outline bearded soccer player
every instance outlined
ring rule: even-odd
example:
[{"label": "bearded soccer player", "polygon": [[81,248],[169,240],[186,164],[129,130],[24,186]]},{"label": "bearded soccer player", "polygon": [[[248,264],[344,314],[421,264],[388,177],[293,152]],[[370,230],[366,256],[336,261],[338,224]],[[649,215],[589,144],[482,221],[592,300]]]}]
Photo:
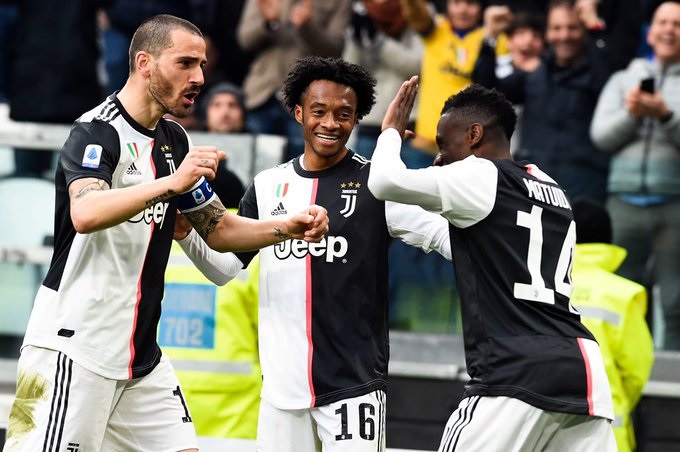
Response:
[{"label": "bearded soccer player", "polygon": [[172,241],[176,209],[181,209],[210,247],[223,251],[256,249],[293,238],[319,242],[328,228],[326,210],[317,206],[305,207],[304,213],[265,221],[255,221],[228,214],[208,184],[224,154],[212,146],[195,147],[180,124],[162,118],[167,112],[177,117],[187,116],[204,81],[202,67],[206,61],[205,42],[199,29],[183,19],[161,14],[146,21],[136,31],[130,47],[130,75],[124,88],[76,120],[61,153],[56,175],[55,247],[51,265],[36,297],[18,364],[17,391],[11,414],[5,451],[70,450],[92,451],[135,450],[160,451],[197,450],[193,423],[172,368],[155,341],[164,284],[164,273]]}]

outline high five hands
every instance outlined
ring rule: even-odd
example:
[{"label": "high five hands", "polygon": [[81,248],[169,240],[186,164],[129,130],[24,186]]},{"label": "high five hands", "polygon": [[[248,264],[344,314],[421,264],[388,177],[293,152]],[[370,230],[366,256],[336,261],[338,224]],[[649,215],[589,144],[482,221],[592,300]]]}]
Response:
[{"label": "high five hands", "polygon": [[382,131],[392,127],[397,130],[403,140],[407,138],[411,138],[415,135],[413,131],[407,130],[407,126],[409,119],[415,100],[418,90],[418,85],[419,77],[415,75],[408,80],[403,82],[398,92],[388,108],[382,123]]}]

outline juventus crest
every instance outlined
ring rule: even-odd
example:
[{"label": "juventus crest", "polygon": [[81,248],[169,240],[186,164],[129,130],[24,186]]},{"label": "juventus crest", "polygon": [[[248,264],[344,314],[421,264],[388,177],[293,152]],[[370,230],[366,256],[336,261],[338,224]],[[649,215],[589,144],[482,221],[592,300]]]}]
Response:
[{"label": "juventus crest", "polygon": [[341,197],[344,201],[344,206],[339,213],[346,217],[350,217],[354,213],[356,206],[357,199],[358,189],[361,188],[361,183],[349,182],[347,183],[341,183]]}]

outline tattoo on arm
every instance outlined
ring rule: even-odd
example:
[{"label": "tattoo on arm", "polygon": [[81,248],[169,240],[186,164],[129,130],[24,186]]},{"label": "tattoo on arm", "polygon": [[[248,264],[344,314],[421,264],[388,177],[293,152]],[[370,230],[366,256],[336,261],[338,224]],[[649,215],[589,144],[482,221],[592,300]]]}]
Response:
[{"label": "tattoo on arm", "polygon": [[203,239],[206,240],[209,235],[214,231],[219,223],[226,213],[226,209],[220,201],[217,199],[206,206],[206,207],[196,211],[184,214],[185,216]]},{"label": "tattoo on arm", "polygon": [[290,234],[283,232],[280,227],[276,227],[274,228],[275,232],[275,237],[276,237],[282,240],[286,240],[290,238],[291,237]]},{"label": "tattoo on arm", "polygon": [[105,181],[101,180],[95,180],[89,183],[88,183],[81,188],[75,195],[75,199],[80,199],[86,194],[92,191],[104,191],[108,189],[108,185]]},{"label": "tattoo on arm", "polygon": [[175,196],[176,192],[172,189],[168,189],[168,190],[165,194],[159,195],[146,201],[146,207],[150,207],[154,205],[159,202],[162,202]]}]

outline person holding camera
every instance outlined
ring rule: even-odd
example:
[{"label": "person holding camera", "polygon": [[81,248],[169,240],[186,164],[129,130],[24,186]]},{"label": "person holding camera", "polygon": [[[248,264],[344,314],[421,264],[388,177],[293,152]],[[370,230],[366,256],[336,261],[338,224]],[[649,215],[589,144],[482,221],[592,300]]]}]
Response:
[{"label": "person holding camera", "polygon": [[[653,60],[641,58],[633,60],[628,68],[614,74],[606,84],[597,104],[590,130],[593,141],[600,149],[613,154],[608,184],[608,208],[612,217],[615,243],[629,251],[629,257],[619,269],[619,274],[647,286],[658,284],[665,327],[663,342],[665,349],[680,350],[680,271],[677,264],[680,260],[680,140],[680,112],[676,110],[680,104],[680,1],[665,1],[656,9],[646,38],[653,51]],[[655,261],[653,272],[648,272],[651,260]]]}]

